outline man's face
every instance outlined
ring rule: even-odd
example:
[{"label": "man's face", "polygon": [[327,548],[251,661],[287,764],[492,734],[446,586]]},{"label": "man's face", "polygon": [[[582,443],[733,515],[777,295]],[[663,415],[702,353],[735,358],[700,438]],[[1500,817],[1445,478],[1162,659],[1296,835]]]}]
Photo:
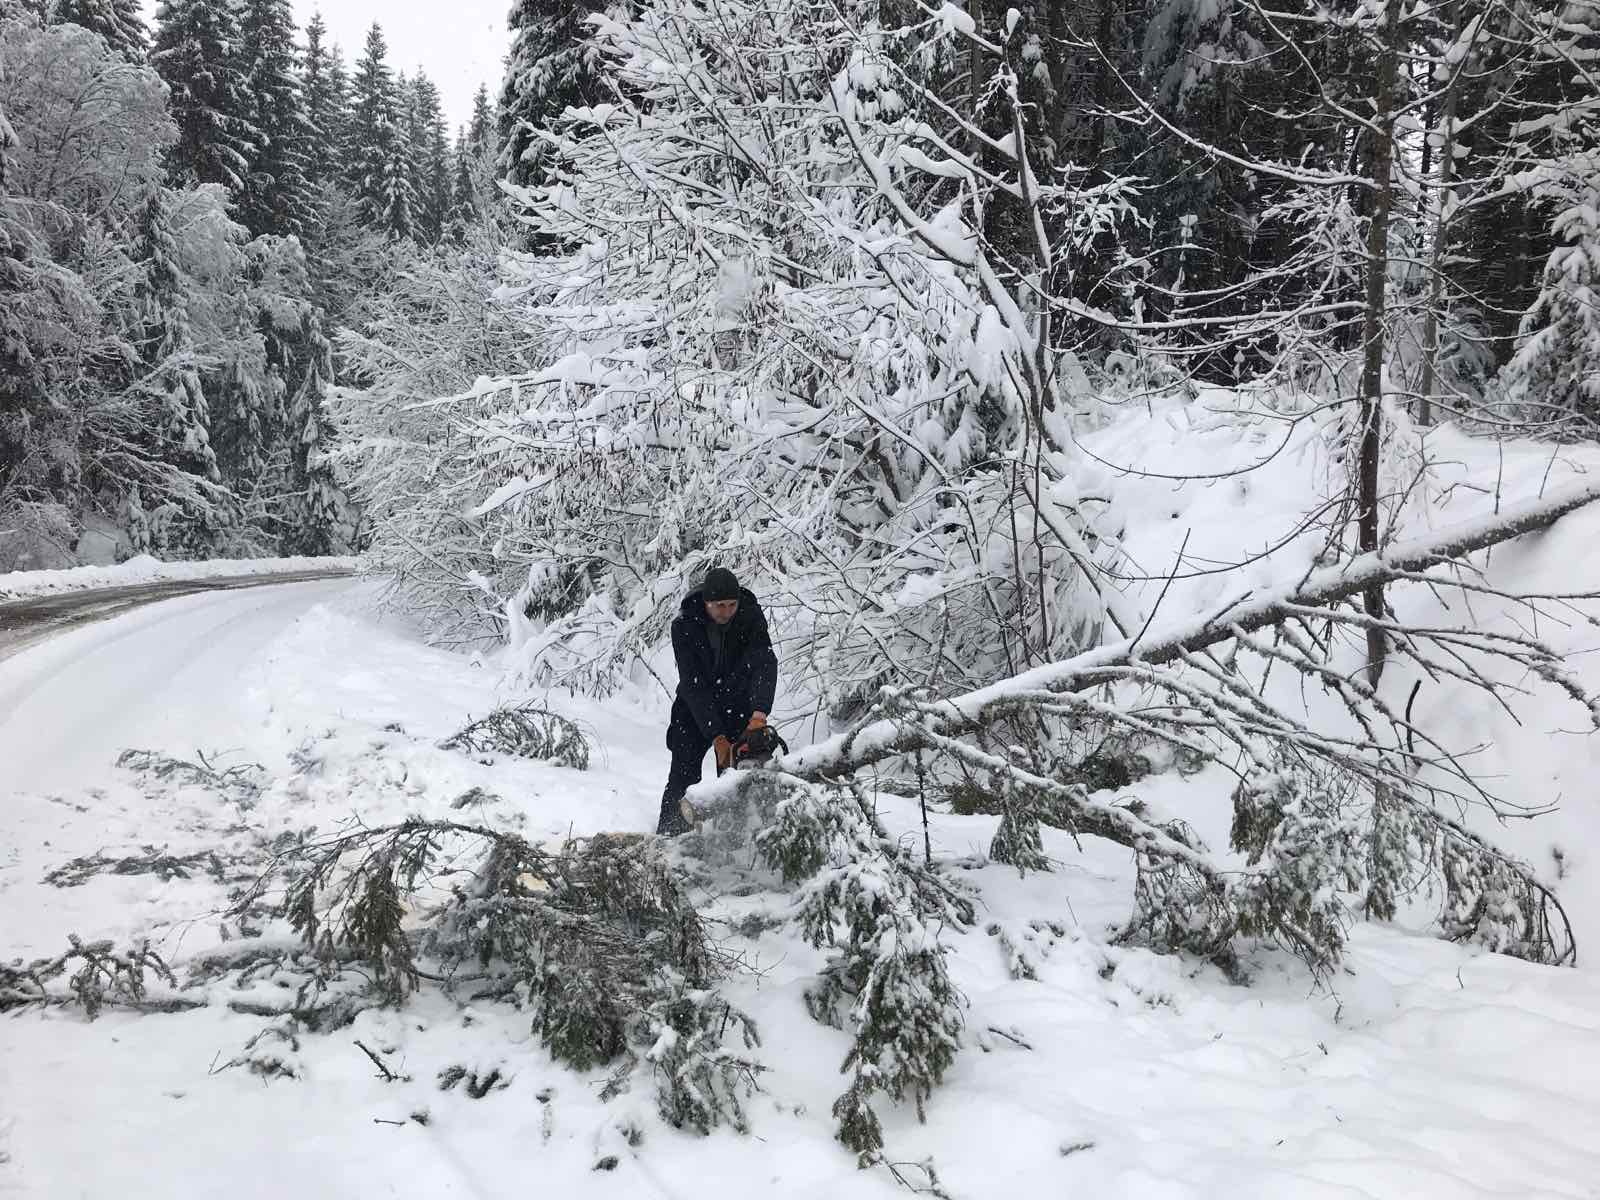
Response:
[{"label": "man's face", "polygon": [[720,626],[725,626],[733,619],[738,609],[739,603],[738,599],[706,601],[705,606],[709,618]]}]

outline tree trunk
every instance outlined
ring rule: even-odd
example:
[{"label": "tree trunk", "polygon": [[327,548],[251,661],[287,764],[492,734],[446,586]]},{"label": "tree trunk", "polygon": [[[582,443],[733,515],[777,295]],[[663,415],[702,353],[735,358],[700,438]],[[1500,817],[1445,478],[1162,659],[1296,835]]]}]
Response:
[{"label": "tree trunk", "polygon": [[[1393,203],[1394,106],[1398,69],[1398,39],[1402,0],[1387,0],[1374,106],[1371,184],[1374,190],[1366,251],[1366,289],[1363,323],[1363,365],[1359,411],[1360,438],[1357,489],[1358,546],[1361,553],[1371,553],[1379,547],[1378,492],[1382,426],[1383,369],[1386,353],[1385,328],[1389,229]],[[1386,652],[1385,632],[1375,625],[1367,630],[1368,681],[1375,686],[1381,674]],[[1383,584],[1377,582],[1363,591],[1363,605],[1369,616],[1381,621],[1384,610]]]},{"label": "tree trunk", "polygon": [[[1417,415],[1420,424],[1426,426],[1432,419],[1432,398],[1436,386],[1439,330],[1439,311],[1444,299],[1443,276],[1453,204],[1455,161],[1455,122],[1459,79],[1466,66],[1464,61],[1453,65],[1444,100],[1440,152],[1440,175],[1436,198],[1434,238],[1430,258],[1429,297],[1424,316],[1423,347],[1423,371]],[[1461,0],[1452,0],[1452,47],[1460,40],[1462,14]],[[1426,158],[1422,177],[1426,180],[1428,171]],[[1430,147],[1425,140],[1425,154]]]},{"label": "tree trunk", "polygon": [[[1046,59],[1050,76],[1052,93],[1050,114],[1046,126],[1054,144],[1053,165],[1076,159],[1077,139],[1068,138],[1069,103],[1068,98],[1070,79],[1067,47],[1069,35],[1067,21],[1067,0],[1057,0],[1047,7],[1047,22]],[[1096,72],[1104,73],[1104,64],[1096,61]],[[1102,46],[1106,53],[1110,53],[1109,46]]]},{"label": "tree trunk", "polygon": [[983,51],[978,41],[984,34],[984,8],[982,0],[970,0],[968,11],[974,23],[975,37],[969,42],[969,76],[970,116],[973,127],[970,137],[969,149],[975,161],[980,161],[983,154],[983,143],[980,134],[981,122],[980,115],[984,92],[987,85],[987,66]]},{"label": "tree trunk", "polygon": [[[1097,64],[1095,90],[1096,112],[1094,117],[1090,162],[1101,163],[1105,148],[1106,114],[1111,106],[1111,71],[1103,60]],[[1102,0],[1098,36],[1098,43],[1103,55],[1108,57],[1112,54],[1115,12],[1112,0]],[[1109,169],[1102,169],[1101,178],[1108,178],[1113,172]]]}]

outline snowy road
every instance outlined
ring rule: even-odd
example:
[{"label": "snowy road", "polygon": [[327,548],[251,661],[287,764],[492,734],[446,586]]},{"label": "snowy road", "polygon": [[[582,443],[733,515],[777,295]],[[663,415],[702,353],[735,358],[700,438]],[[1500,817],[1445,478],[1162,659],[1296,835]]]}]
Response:
[{"label": "snowy road", "polygon": [[[468,657],[429,648],[371,610],[371,581],[330,580],[180,596],[63,632],[0,661],[0,964],[61,953],[70,934],[127,945],[144,938],[175,964],[215,945],[236,873],[220,879],[202,867],[178,876],[104,870],[63,882],[59,869],[103,854],[105,862],[155,849],[180,858],[203,849],[248,856],[277,834],[358,819],[380,824],[414,814],[459,816],[463,792],[481,796],[471,816],[544,840],[596,828],[634,829],[653,819],[664,757],[658,716],[614,703],[608,713],[627,733],[599,750],[596,772],[581,774],[526,761],[489,765],[437,746],[438,739],[501,701],[498,675]],[[221,1004],[179,1017],[108,1011],[91,1023],[77,1007],[0,1011],[0,1197],[277,1200],[283,1196],[523,1196],[526,1178],[558,1161],[560,1178],[589,1180],[599,1138],[616,1123],[581,1078],[528,1051],[525,1018],[483,1024],[465,1039],[457,1016],[435,1004],[414,1007],[403,1022],[375,1012],[336,1037],[316,1039],[298,1081],[269,1087],[247,1069],[220,1070],[266,1023]],[[249,800],[116,767],[128,747],[226,767],[258,762],[277,782]],[[488,1105],[513,1124],[484,1120],[483,1102],[436,1088],[437,1071],[469,1055],[515,1059],[516,1105]],[[400,1036],[427,1040],[409,1053],[405,1093],[388,1094],[351,1037],[384,1047]],[[529,1138],[521,1127],[536,1092],[560,1096],[560,1121]],[[601,714],[579,707],[573,714],[593,729]],[[426,1109],[438,1119],[425,1130],[410,1115]],[[831,1169],[854,1174],[848,1158]]]},{"label": "snowy road", "polygon": [[326,570],[277,576],[267,585],[260,575],[243,575],[191,581],[183,580],[158,581],[63,592],[0,602],[0,662],[24,649],[81,624],[104,620],[146,605],[179,596],[214,590],[226,590],[329,579],[331,573]]},{"label": "snowy road", "polygon": [[45,629],[74,626],[27,647],[0,647],[0,793],[39,791],[95,781],[122,747],[135,746],[238,746],[250,743],[249,726],[260,723],[236,688],[219,690],[218,682],[242,684],[264,647],[313,607],[354,586],[347,578],[199,592],[151,603],[146,584],[123,596],[97,596],[86,615],[134,604],[134,610],[83,624],[85,598],[68,596],[28,602],[52,619]]}]

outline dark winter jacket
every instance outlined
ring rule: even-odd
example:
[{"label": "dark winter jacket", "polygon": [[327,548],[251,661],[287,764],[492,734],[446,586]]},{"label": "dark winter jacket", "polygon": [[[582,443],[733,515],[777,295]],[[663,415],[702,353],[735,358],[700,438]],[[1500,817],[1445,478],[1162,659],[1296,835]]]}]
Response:
[{"label": "dark winter jacket", "polygon": [[720,632],[721,654],[714,649],[713,623],[706,612],[702,594],[697,590],[683,601],[680,615],[672,623],[672,641],[679,677],[677,696],[684,701],[705,737],[712,738],[720,734],[735,738],[744,731],[744,723],[751,711],[770,712],[776,690],[777,664],[765,618],[755,595],[741,587],[736,615]]}]

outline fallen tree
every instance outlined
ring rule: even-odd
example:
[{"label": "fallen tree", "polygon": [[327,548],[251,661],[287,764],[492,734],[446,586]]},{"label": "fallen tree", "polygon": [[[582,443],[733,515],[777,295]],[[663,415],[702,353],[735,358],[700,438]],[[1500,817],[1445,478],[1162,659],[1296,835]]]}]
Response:
[{"label": "fallen tree", "polygon": [[[1489,517],[1460,523],[1438,533],[1411,539],[1310,573],[1296,583],[1262,593],[1249,590],[1211,615],[1177,622],[1089,650],[1064,661],[1043,665],[979,690],[922,707],[923,720],[915,730],[896,718],[859,722],[850,730],[785,757],[781,768],[799,777],[820,782],[916,749],[928,735],[958,737],[975,732],[1002,717],[1014,706],[1122,681],[1140,669],[1182,662],[1209,648],[1265,629],[1314,617],[1360,628],[1367,620],[1333,607],[1374,585],[1400,581],[1427,582],[1446,587],[1460,586],[1460,580],[1447,574],[1423,575],[1439,566],[1469,570],[1465,556],[1519,536],[1547,528],[1562,517],[1600,499],[1600,481],[1568,488]],[[1542,674],[1588,706],[1600,723],[1600,703],[1586,698],[1553,652],[1534,641],[1506,640],[1531,654]],[[1566,597],[1509,597],[1521,600],[1592,598],[1588,593]],[[707,783],[697,795],[709,796],[717,786]],[[1393,632],[1408,632],[1389,620]],[[1411,631],[1414,638],[1429,631]]]},{"label": "fallen tree", "polygon": [[[1138,868],[1134,913],[1122,935],[1232,963],[1239,937],[1275,939],[1320,973],[1338,963],[1353,916],[1393,917],[1401,896],[1436,886],[1441,896],[1444,934],[1545,963],[1574,963],[1577,949],[1566,915],[1531,870],[1469,831],[1461,818],[1465,804],[1486,804],[1498,815],[1532,815],[1489,793],[1459,757],[1411,719],[1411,709],[1339,663],[1339,634],[1382,626],[1394,660],[1421,678],[1461,680],[1505,703],[1484,664],[1495,659],[1558,687],[1600,722],[1600,703],[1589,697],[1555,651],[1537,638],[1476,628],[1424,628],[1343,605],[1375,584],[1412,582],[1500,597],[1543,614],[1542,605],[1592,597],[1509,595],[1474,580],[1468,554],[1543,528],[1600,497],[1600,484],[1590,483],[1318,570],[1278,589],[1243,594],[1211,614],[1175,621],[961,696],[943,699],[891,688],[852,729],[779,760],[762,776],[735,775],[698,787],[689,797],[707,819],[742,805],[750,788],[759,788],[770,820],[781,822],[785,798],[831,791],[869,766],[916,755],[919,775],[938,761],[986,787],[1002,816],[991,856],[1026,869],[1047,869],[1039,832],[1041,823],[1111,840],[1134,850]],[[1235,775],[1233,845],[1245,862],[1218,857],[1182,821],[1154,821],[1136,804],[1095,798],[1056,750],[1069,733],[1088,727],[1141,744],[1166,746]],[[1343,728],[1319,729],[1269,699],[1263,685],[1273,667],[1286,667],[1338,698]]]},{"label": "fallen tree", "polygon": [[[868,1098],[878,1090],[923,1103],[952,1060],[964,1001],[949,981],[940,929],[966,928],[972,914],[934,862],[922,863],[886,830],[864,785],[864,769],[907,759],[919,787],[941,766],[984,789],[1001,817],[990,856],[1023,869],[1049,870],[1039,827],[1046,824],[1128,846],[1137,865],[1132,914],[1117,936],[1161,950],[1195,952],[1241,975],[1240,943],[1263,939],[1286,948],[1322,978],[1340,961],[1354,919],[1392,919],[1406,896],[1438,894],[1442,934],[1540,963],[1575,964],[1576,942],[1564,911],[1530,868],[1472,833],[1449,804],[1484,803],[1501,815],[1514,810],[1486,791],[1457,755],[1411,719],[1410,700],[1399,706],[1364,680],[1367,627],[1381,624],[1393,659],[1424,677],[1460,679],[1503,702],[1483,663],[1511,664],[1561,689],[1600,725],[1600,710],[1549,646],[1535,638],[1476,628],[1423,628],[1345,604],[1376,584],[1411,582],[1499,597],[1542,614],[1541,605],[1594,597],[1510,595],[1474,579],[1467,555],[1539,529],[1600,498],[1600,484],[1590,484],[1318,570],[1278,589],[1243,594],[1209,615],[1147,627],[1130,637],[950,699],[887,688],[853,728],[756,771],[729,773],[688,793],[707,831],[739,838],[752,830],[761,857],[799,887],[798,919],[816,945],[836,946],[834,959],[808,1000],[814,1018],[855,1032],[842,1069],[852,1080],[835,1105],[840,1140],[872,1162],[883,1140]],[[1098,799],[1063,746],[1085,743],[1099,740],[1168,747],[1235,776],[1231,859],[1211,851],[1183,821],[1152,819],[1137,801]],[[1280,665],[1336,696],[1346,720],[1342,729],[1321,729],[1269,699],[1265,678]],[[1339,633],[1348,631],[1350,671],[1339,663]]]},{"label": "fallen tree", "polygon": [[344,1029],[367,1009],[400,1005],[426,986],[465,1004],[504,1004],[528,1013],[532,1033],[555,1060],[580,1071],[607,1070],[603,1096],[622,1094],[637,1076],[650,1080],[663,1121],[704,1133],[721,1124],[746,1129],[744,1102],[764,1067],[748,1053],[759,1044],[755,1024],[721,994],[717,984],[740,967],[710,936],[684,881],[653,838],[602,835],[550,850],[507,832],[461,822],[412,819],[396,825],[354,829],[314,841],[295,839],[234,900],[229,916],[252,928],[284,917],[289,929],[230,941],[174,966],[143,940],[125,949],[72,936],[65,952],[29,961],[0,962],[0,1013],[35,1006],[79,1005],[91,1020],[107,1007],[168,1014],[216,1005],[274,1021],[229,1062],[270,1078],[298,1078],[292,1052],[303,1035]]}]

